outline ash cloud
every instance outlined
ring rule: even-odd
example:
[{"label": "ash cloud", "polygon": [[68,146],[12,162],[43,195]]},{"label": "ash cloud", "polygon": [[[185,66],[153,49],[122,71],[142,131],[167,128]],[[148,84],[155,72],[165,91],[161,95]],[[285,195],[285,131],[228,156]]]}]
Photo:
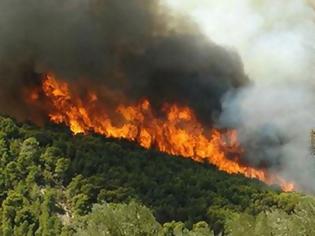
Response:
[{"label": "ash cloud", "polygon": [[21,92],[27,86],[38,83],[38,73],[53,72],[61,78],[73,81],[85,78],[93,87],[104,86],[118,94],[124,94],[130,102],[147,96],[157,108],[164,102],[175,102],[193,107],[202,121],[212,124],[221,111],[220,99],[229,89],[238,87],[246,84],[248,80],[244,72],[240,58],[234,51],[225,49],[208,40],[196,25],[172,14],[160,1],[132,0],[31,0],[27,1],[17,0],[1,0],[0,5],[0,85],[1,111],[16,116],[20,119],[29,118],[38,112],[35,108],[27,106]]}]

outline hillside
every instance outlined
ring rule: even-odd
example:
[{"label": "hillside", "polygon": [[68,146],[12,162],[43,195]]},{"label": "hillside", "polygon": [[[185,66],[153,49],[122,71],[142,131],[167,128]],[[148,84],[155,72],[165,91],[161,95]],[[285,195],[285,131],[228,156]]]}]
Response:
[{"label": "hillside", "polygon": [[212,166],[177,157],[170,156],[153,150],[145,150],[130,142],[122,140],[114,140],[94,135],[72,135],[65,127],[48,125],[44,128],[39,128],[31,124],[14,122],[11,118],[0,117],[0,174],[1,202],[0,217],[1,235],[165,235],[209,235],[224,232],[228,235],[314,235],[315,211],[315,201],[312,197],[297,193],[282,193],[277,186],[267,186],[261,182],[245,178],[239,175],[231,175],[218,171]]}]

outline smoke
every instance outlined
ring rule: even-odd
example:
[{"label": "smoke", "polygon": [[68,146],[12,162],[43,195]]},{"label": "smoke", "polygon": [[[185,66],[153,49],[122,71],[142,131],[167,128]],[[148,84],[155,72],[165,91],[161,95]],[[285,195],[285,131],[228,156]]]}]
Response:
[{"label": "smoke", "polygon": [[315,39],[314,11],[310,3],[300,0],[237,0],[233,1],[225,0],[127,0],[30,0],[26,2],[21,0],[0,0],[0,111],[20,119],[44,118],[38,107],[28,105],[25,95],[31,88],[38,85],[41,73],[52,72],[59,78],[78,84],[76,93],[84,94],[85,87],[103,90],[102,98],[107,104],[125,102],[133,102],[144,97],[148,98],[152,103],[153,107],[158,108],[165,102],[191,106],[197,113],[199,119],[210,126],[216,122],[223,127],[236,127],[247,154],[243,161],[254,166],[267,168],[299,183],[301,187],[310,191],[315,191],[313,180],[315,162],[309,154],[309,133],[315,123],[314,90],[314,50],[313,43]]},{"label": "smoke", "polygon": [[247,87],[229,91],[222,101],[223,107],[223,112],[220,118],[221,125],[231,127],[237,127],[241,141],[247,152],[246,161],[255,166],[265,167],[295,181],[306,191],[315,191],[314,177],[315,169],[315,160],[310,154],[310,129],[315,127],[315,94],[314,65],[315,60],[314,47],[315,36],[314,11],[310,3],[302,0],[281,0],[277,1],[243,0],[230,1],[226,0],[190,1],[167,0],[168,4],[172,6],[179,12],[190,15],[201,27],[204,32],[215,42],[238,51],[244,64],[245,71],[249,76],[251,82]]},{"label": "smoke", "polygon": [[85,84],[91,87],[102,88],[111,91],[111,95],[103,95],[107,103],[121,102],[122,96],[130,102],[144,97],[149,98],[155,108],[166,102],[174,102],[184,105],[192,106],[197,113],[200,119],[211,124],[221,111],[220,98],[231,88],[235,88],[245,84],[248,80],[244,73],[242,64],[238,55],[232,50],[225,49],[208,40],[206,36],[201,33],[197,25],[176,16],[158,1],[134,0],[30,0],[26,2],[21,0],[0,0],[0,88],[1,111],[16,116],[21,119],[29,118],[39,113],[34,108],[27,106],[21,92],[26,87],[38,83],[38,73],[52,72],[60,78],[75,81],[86,80]]}]

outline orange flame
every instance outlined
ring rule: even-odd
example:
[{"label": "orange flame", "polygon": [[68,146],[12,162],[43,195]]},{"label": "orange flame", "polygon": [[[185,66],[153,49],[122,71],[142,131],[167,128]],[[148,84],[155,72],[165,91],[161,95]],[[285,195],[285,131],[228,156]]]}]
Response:
[{"label": "orange flame", "polygon": [[[153,112],[149,101],[145,99],[137,104],[129,106],[121,105],[117,107],[115,113],[121,116],[122,124],[116,126],[109,115],[99,103],[98,95],[90,90],[88,98],[84,100],[77,96],[71,93],[68,83],[57,80],[51,74],[45,76],[42,86],[42,90],[52,105],[52,110],[49,115],[51,121],[57,123],[66,123],[74,134],[92,132],[98,133],[107,137],[122,138],[138,142],[142,147],[147,148],[154,147],[163,152],[174,155],[179,155],[184,157],[193,159],[194,161],[210,163],[215,166],[220,170],[232,174],[242,174],[247,177],[258,179],[268,184],[277,184],[281,186],[284,191],[293,191],[295,186],[292,182],[288,182],[279,176],[269,173],[263,169],[258,169],[240,164],[240,158],[243,152],[237,140],[237,133],[235,130],[225,131],[214,129],[210,131],[206,131],[198,121],[192,110],[188,107],[183,107],[172,104],[165,104],[162,110],[165,117],[156,116]],[[32,98],[36,97],[33,93]]]}]

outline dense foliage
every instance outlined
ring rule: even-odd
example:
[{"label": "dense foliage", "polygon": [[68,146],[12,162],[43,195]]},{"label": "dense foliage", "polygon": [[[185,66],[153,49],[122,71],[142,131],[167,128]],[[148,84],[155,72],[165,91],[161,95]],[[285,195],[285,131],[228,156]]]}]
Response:
[{"label": "dense foliage", "polygon": [[0,205],[0,235],[123,235],[210,235],[225,231],[226,234],[237,235],[271,235],[279,231],[292,233],[293,224],[299,225],[298,230],[308,236],[315,222],[314,203],[313,198],[294,193],[289,194],[283,193],[275,186],[269,187],[256,180],[250,180],[238,175],[231,175],[218,171],[214,167],[178,157],[174,157],[152,150],[145,150],[130,142],[107,139],[103,137],[92,135],[73,135],[63,127],[49,126],[38,128],[30,124],[19,124],[9,118],[0,117]]}]

